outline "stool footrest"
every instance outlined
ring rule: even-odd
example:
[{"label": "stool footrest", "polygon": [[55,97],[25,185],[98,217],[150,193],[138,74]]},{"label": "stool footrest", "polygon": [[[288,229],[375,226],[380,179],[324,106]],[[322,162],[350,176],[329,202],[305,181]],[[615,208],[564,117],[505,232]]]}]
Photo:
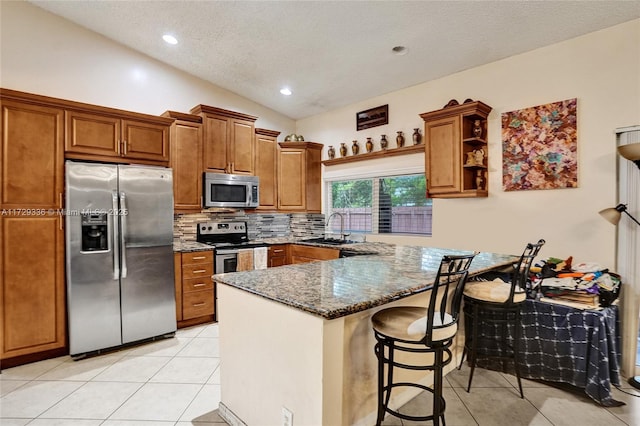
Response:
[{"label": "stool footrest", "polygon": [[[434,419],[434,415],[422,416],[414,416],[406,414],[401,413],[386,406],[384,411],[402,419],[414,421],[429,421]],[[415,383],[402,382],[400,383],[395,383],[389,386],[384,387],[383,390],[385,392],[390,392],[392,388],[401,387],[415,387],[427,392],[434,393],[434,389],[427,386]],[[444,397],[440,396],[441,412],[440,417],[444,418],[444,414],[446,406],[446,402]]]}]

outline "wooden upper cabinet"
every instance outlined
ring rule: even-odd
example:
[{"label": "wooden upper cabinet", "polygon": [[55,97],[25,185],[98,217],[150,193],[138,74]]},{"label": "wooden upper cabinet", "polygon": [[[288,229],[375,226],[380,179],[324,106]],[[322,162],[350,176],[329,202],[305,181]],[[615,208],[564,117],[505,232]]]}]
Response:
[{"label": "wooden upper cabinet", "polygon": [[[172,119],[49,97],[6,89],[1,89],[2,103],[7,105],[7,120],[18,121],[18,116],[29,122],[28,128],[19,132],[19,137],[25,139],[40,137],[38,144],[42,144],[41,150],[48,149],[52,137],[59,138],[62,158],[119,163],[134,163],[167,166],[169,161],[169,136]],[[13,132],[13,138],[18,133],[10,123],[7,130],[3,132],[3,138],[9,137],[9,132]],[[30,174],[35,176],[33,168],[29,168]],[[46,153],[53,159],[59,158]],[[14,101],[22,106],[17,107]],[[43,114],[50,116],[44,119]],[[30,161],[38,161],[35,157]]]},{"label": "wooden upper cabinet", "polygon": [[169,160],[169,138],[171,121],[157,117],[145,119],[132,117],[124,118],[106,113],[66,110],[66,124],[67,134],[65,146],[65,153],[68,158],[105,160],[103,161],[145,163],[166,165]]},{"label": "wooden upper cabinet", "polygon": [[44,216],[0,216],[0,305],[3,313],[0,329],[0,360],[46,351],[66,348],[65,306],[64,253],[64,233],[61,226],[62,215],[46,215]]},{"label": "wooden upper cabinet", "polygon": [[459,105],[449,106],[439,110],[421,114],[425,124],[425,161],[428,196],[434,198],[488,197],[488,165],[487,120],[491,107],[479,101],[472,101]]},{"label": "wooden upper cabinet", "polygon": [[260,181],[260,201],[259,210],[273,210],[277,209],[277,169],[278,149],[277,138],[280,132],[271,130],[255,128],[255,175],[259,177]]},{"label": "wooden upper cabinet", "polygon": [[66,126],[68,134],[65,140],[65,151],[69,152],[108,156],[120,156],[120,140],[122,132],[121,127],[121,120],[117,118],[74,111],[67,111],[66,116]]},{"label": "wooden upper cabinet", "polygon": [[167,111],[162,116],[174,118],[171,128],[171,147],[170,166],[173,170],[174,204],[174,210],[179,212],[200,211],[202,207],[202,163],[201,159],[202,145],[202,120],[199,116],[172,111]]},{"label": "wooden upper cabinet", "polygon": [[205,105],[198,105],[190,110],[191,114],[202,116],[204,130],[203,139],[203,171],[208,172],[254,175],[254,132],[256,117],[245,114]]},{"label": "wooden upper cabinet", "polygon": [[229,133],[229,123],[227,118],[210,115],[202,115],[204,130],[202,165],[203,169],[209,172],[214,172],[225,173],[229,164],[227,152],[228,150],[227,136]]},{"label": "wooden upper cabinet", "polygon": [[1,124],[2,144],[0,152],[0,205],[2,209],[15,208],[34,208],[39,209],[62,208],[62,201],[64,170],[63,145],[64,130],[62,109],[35,104],[26,100],[16,100],[12,92],[3,89],[0,93],[2,109],[2,120]]},{"label": "wooden upper cabinet", "polygon": [[229,146],[231,155],[232,173],[254,175],[254,122],[250,122],[243,120],[232,119],[231,129],[232,129],[230,141],[234,141]]},{"label": "wooden upper cabinet", "polygon": [[168,162],[170,153],[169,146],[170,127],[167,123],[161,124],[132,120],[123,120],[123,143],[124,151],[122,156],[128,159],[136,159],[152,161],[163,163]]},{"label": "wooden upper cabinet", "polygon": [[310,142],[281,142],[280,147],[278,165],[278,209],[285,211],[301,211],[319,213],[321,209],[321,156],[322,144]]},{"label": "wooden upper cabinet", "polygon": [[429,184],[428,190],[431,197],[436,196],[439,194],[456,193],[461,191],[460,166],[460,144],[454,142],[460,140],[460,118],[457,116],[430,121],[425,123],[425,135],[427,135],[426,156],[429,160],[427,164],[427,177]]}]

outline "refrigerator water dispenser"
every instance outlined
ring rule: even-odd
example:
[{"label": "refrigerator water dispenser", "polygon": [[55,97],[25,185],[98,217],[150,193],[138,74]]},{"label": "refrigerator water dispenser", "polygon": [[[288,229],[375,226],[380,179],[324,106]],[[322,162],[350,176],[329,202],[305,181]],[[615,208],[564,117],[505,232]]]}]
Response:
[{"label": "refrigerator water dispenser", "polygon": [[85,252],[108,251],[107,226],[107,222],[108,218],[106,213],[83,213],[81,216],[81,226],[82,246],[81,251]]}]

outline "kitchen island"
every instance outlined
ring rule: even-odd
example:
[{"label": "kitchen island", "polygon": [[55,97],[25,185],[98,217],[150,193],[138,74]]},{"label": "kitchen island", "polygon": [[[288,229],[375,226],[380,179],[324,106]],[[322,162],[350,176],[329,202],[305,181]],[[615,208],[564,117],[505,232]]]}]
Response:
[{"label": "kitchen island", "polygon": [[[377,364],[373,350],[375,342],[369,319],[379,309],[397,305],[426,305],[426,299],[443,255],[469,253],[447,249],[385,245],[380,255],[367,255],[260,270],[214,275],[218,290],[221,370],[221,393],[220,413],[230,424],[265,425],[282,425],[283,407],[292,412],[295,425],[369,425],[375,423],[377,384]],[[473,261],[470,271],[472,275],[510,264],[517,260],[517,256],[481,252]],[[447,366],[448,370],[455,368],[462,350],[463,334],[459,333],[453,348],[455,360]],[[416,395],[412,391],[397,394],[391,401],[398,408]],[[431,377],[423,372],[411,378],[429,384]]]}]

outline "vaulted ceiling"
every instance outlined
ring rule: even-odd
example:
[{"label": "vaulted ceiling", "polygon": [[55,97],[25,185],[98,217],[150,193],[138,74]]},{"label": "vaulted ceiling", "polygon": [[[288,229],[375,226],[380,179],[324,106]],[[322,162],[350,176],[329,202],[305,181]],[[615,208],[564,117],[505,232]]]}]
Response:
[{"label": "vaulted ceiling", "polygon": [[[98,0],[50,1],[32,0],[34,4],[140,52],[259,103],[294,119],[303,118],[568,39],[640,17],[640,1],[207,1],[106,1]],[[161,37],[169,32],[180,41],[177,45],[166,44]],[[278,91],[283,87],[289,87],[294,94],[285,97]],[[396,54],[391,50],[397,46],[405,46],[405,54]]]}]

